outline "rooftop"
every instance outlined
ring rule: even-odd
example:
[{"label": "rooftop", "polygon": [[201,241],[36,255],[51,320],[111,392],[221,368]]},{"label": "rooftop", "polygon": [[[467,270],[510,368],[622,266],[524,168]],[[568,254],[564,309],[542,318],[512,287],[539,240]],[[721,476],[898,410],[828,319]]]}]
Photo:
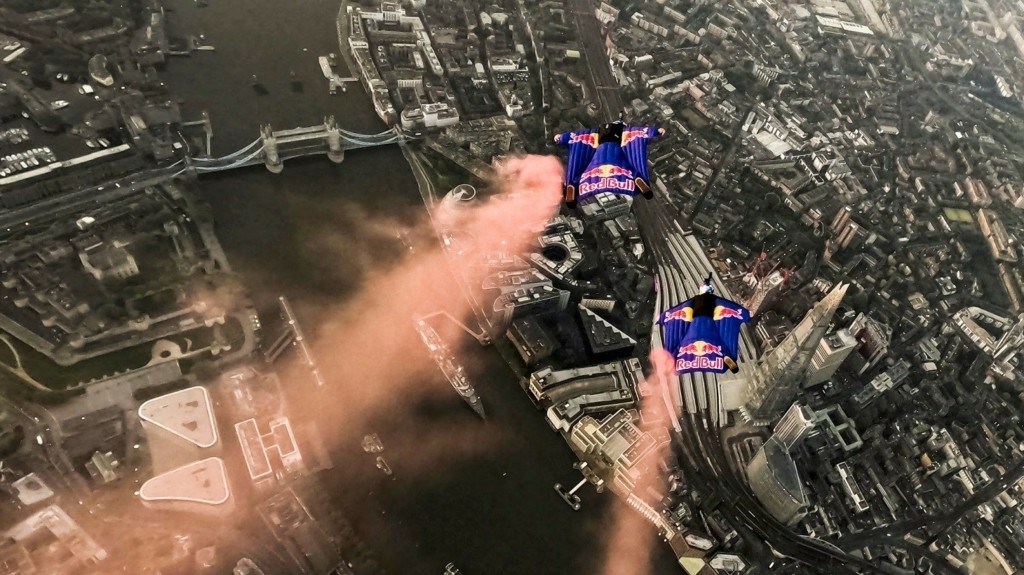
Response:
[{"label": "rooftop", "polygon": [[139,409],[139,416],[142,420],[153,424],[202,448],[207,448],[217,444],[218,437],[214,415],[207,390],[199,385],[152,399],[142,404]]},{"label": "rooftop", "polygon": [[188,464],[157,476],[147,481],[140,489],[139,496],[145,501],[174,501],[218,505],[225,503],[230,498],[230,493],[224,461],[216,456]]}]

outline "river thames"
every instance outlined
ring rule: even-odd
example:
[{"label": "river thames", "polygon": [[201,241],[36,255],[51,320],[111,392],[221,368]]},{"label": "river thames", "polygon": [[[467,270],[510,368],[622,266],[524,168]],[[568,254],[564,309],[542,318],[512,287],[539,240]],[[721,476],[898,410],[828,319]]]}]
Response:
[{"label": "river thames", "polygon": [[[404,421],[390,421],[385,415],[372,423],[385,445],[385,455],[395,472],[394,479],[385,477],[355,440],[331,446],[335,469],[330,491],[390,574],[440,574],[451,561],[467,575],[504,574],[587,574],[599,571],[605,537],[603,526],[618,503],[611,494],[596,495],[589,485],[582,490],[583,509],[574,513],[554,494],[553,483],[574,483],[580,475],[570,467],[575,460],[566,444],[551,430],[518,385],[516,378],[494,350],[470,347],[473,357],[466,358],[488,412],[489,422],[481,423],[453,392],[412,410],[400,410]],[[201,179],[198,192],[213,206],[219,237],[236,272],[240,272],[261,310],[282,293],[292,301],[308,336],[321,331],[322,310],[343,301],[359,287],[365,267],[338,257],[339,250],[317,249],[323,238],[343,231],[345,240],[363,244],[374,238],[359,236],[360,221],[413,222],[423,218],[424,207],[411,172],[397,145],[350,152],[342,164],[333,165],[324,157],[286,163],[283,173],[274,176],[260,166]],[[217,50],[170,61],[164,74],[173,92],[181,98],[186,119],[208,110],[214,127],[214,155],[235,151],[257,137],[260,124],[269,123],[277,129],[320,124],[326,114],[334,114],[341,128],[371,134],[386,128],[375,115],[360,84],[350,84],[347,93],[330,96],[316,57],[339,51],[334,24],[338,0],[208,0],[208,7],[200,8],[190,1],[167,2],[173,36],[200,35]],[[451,450],[462,455],[439,459],[429,472],[409,469],[405,462],[418,459],[413,434],[429,429],[433,434],[452,429]],[[655,573],[681,573],[665,544],[654,550]],[[396,256],[379,251],[403,249],[397,241],[382,242],[370,255],[385,260]],[[501,438],[492,450],[471,448],[491,435]],[[260,96],[251,85],[255,74],[267,91]],[[295,90],[290,75],[293,70],[303,89]],[[417,286],[393,286],[397,291]]]}]

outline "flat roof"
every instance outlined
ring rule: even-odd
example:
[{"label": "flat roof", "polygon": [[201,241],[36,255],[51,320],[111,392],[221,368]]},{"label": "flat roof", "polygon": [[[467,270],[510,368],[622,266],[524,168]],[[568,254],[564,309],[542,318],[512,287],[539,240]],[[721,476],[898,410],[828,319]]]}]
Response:
[{"label": "flat roof", "polygon": [[33,472],[13,482],[12,486],[18,491],[17,495],[20,501],[24,505],[29,506],[47,499],[53,496],[54,492]]},{"label": "flat roof", "polygon": [[138,495],[145,501],[175,501],[219,505],[224,503],[230,498],[230,493],[224,461],[217,456],[182,466],[152,478],[142,485]]},{"label": "flat roof", "polygon": [[272,468],[269,459],[266,454],[265,448],[255,419],[249,419],[235,424],[235,428],[250,477],[254,482],[272,474]]},{"label": "flat roof", "polygon": [[153,424],[202,448],[209,448],[217,443],[218,435],[209,395],[206,389],[199,385],[171,393],[147,401],[139,407],[139,416],[142,420]]}]

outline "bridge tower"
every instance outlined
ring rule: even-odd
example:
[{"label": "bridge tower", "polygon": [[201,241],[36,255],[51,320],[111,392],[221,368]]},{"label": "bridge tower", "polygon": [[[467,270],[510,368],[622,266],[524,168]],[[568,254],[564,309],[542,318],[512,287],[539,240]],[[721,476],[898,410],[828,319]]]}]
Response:
[{"label": "bridge tower", "polygon": [[344,159],[344,150],[342,146],[342,136],[336,124],[335,118],[332,114],[325,118],[324,125],[324,129],[328,146],[328,158],[335,163],[341,163]]},{"label": "bridge tower", "polygon": [[212,157],[212,139],[214,134],[211,120],[207,110],[203,110],[201,115],[203,124],[203,127],[206,139],[206,157]]},{"label": "bridge tower", "polygon": [[277,141],[270,125],[262,125],[260,129],[266,168],[273,173],[280,173],[283,169],[283,162],[280,157],[278,152]]}]

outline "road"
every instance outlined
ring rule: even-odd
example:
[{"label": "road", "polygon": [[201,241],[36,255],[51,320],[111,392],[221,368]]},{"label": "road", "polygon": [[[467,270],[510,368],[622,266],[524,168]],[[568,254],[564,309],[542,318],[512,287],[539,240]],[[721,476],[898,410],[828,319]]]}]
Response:
[{"label": "road", "polygon": [[922,517],[895,523],[879,528],[848,535],[839,539],[838,545],[845,549],[855,549],[891,537],[901,537],[918,529],[925,528],[942,530],[951,526],[969,512],[992,499],[1024,478],[1024,458],[1011,468],[1001,477],[978,490],[969,498],[946,513]]},{"label": "road", "polygon": [[746,109],[740,117],[741,120],[735,125],[730,136],[730,140],[724,152],[720,155],[711,175],[703,189],[695,201],[693,210],[686,221],[692,222],[699,215],[706,198],[712,190],[720,175],[724,167],[732,162],[734,156],[739,142],[741,141],[743,133],[743,121],[757,106],[759,102],[754,102]]},{"label": "road", "polygon": [[45,198],[25,207],[4,211],[0,216],[0,228],[8,228],[25,225],[33,220],[44,217],[49,221],[59,219],[64,215],[79,212],[83,206],[102,204],[135,193],[147,187],[163,181],[183,169],[180,162],[170,166],[133,174],[104,184]]},{"label": "road", "polygon": [[574,20],[578,36],[583,45],[591,83],[594,88],[603,121],[608,122],[615,120],[624,108],[618,86],[612,74],[606,54],[600,23],[594,14],[595,5],[588,0],[569,0],[570,13],[575,16]]}]

